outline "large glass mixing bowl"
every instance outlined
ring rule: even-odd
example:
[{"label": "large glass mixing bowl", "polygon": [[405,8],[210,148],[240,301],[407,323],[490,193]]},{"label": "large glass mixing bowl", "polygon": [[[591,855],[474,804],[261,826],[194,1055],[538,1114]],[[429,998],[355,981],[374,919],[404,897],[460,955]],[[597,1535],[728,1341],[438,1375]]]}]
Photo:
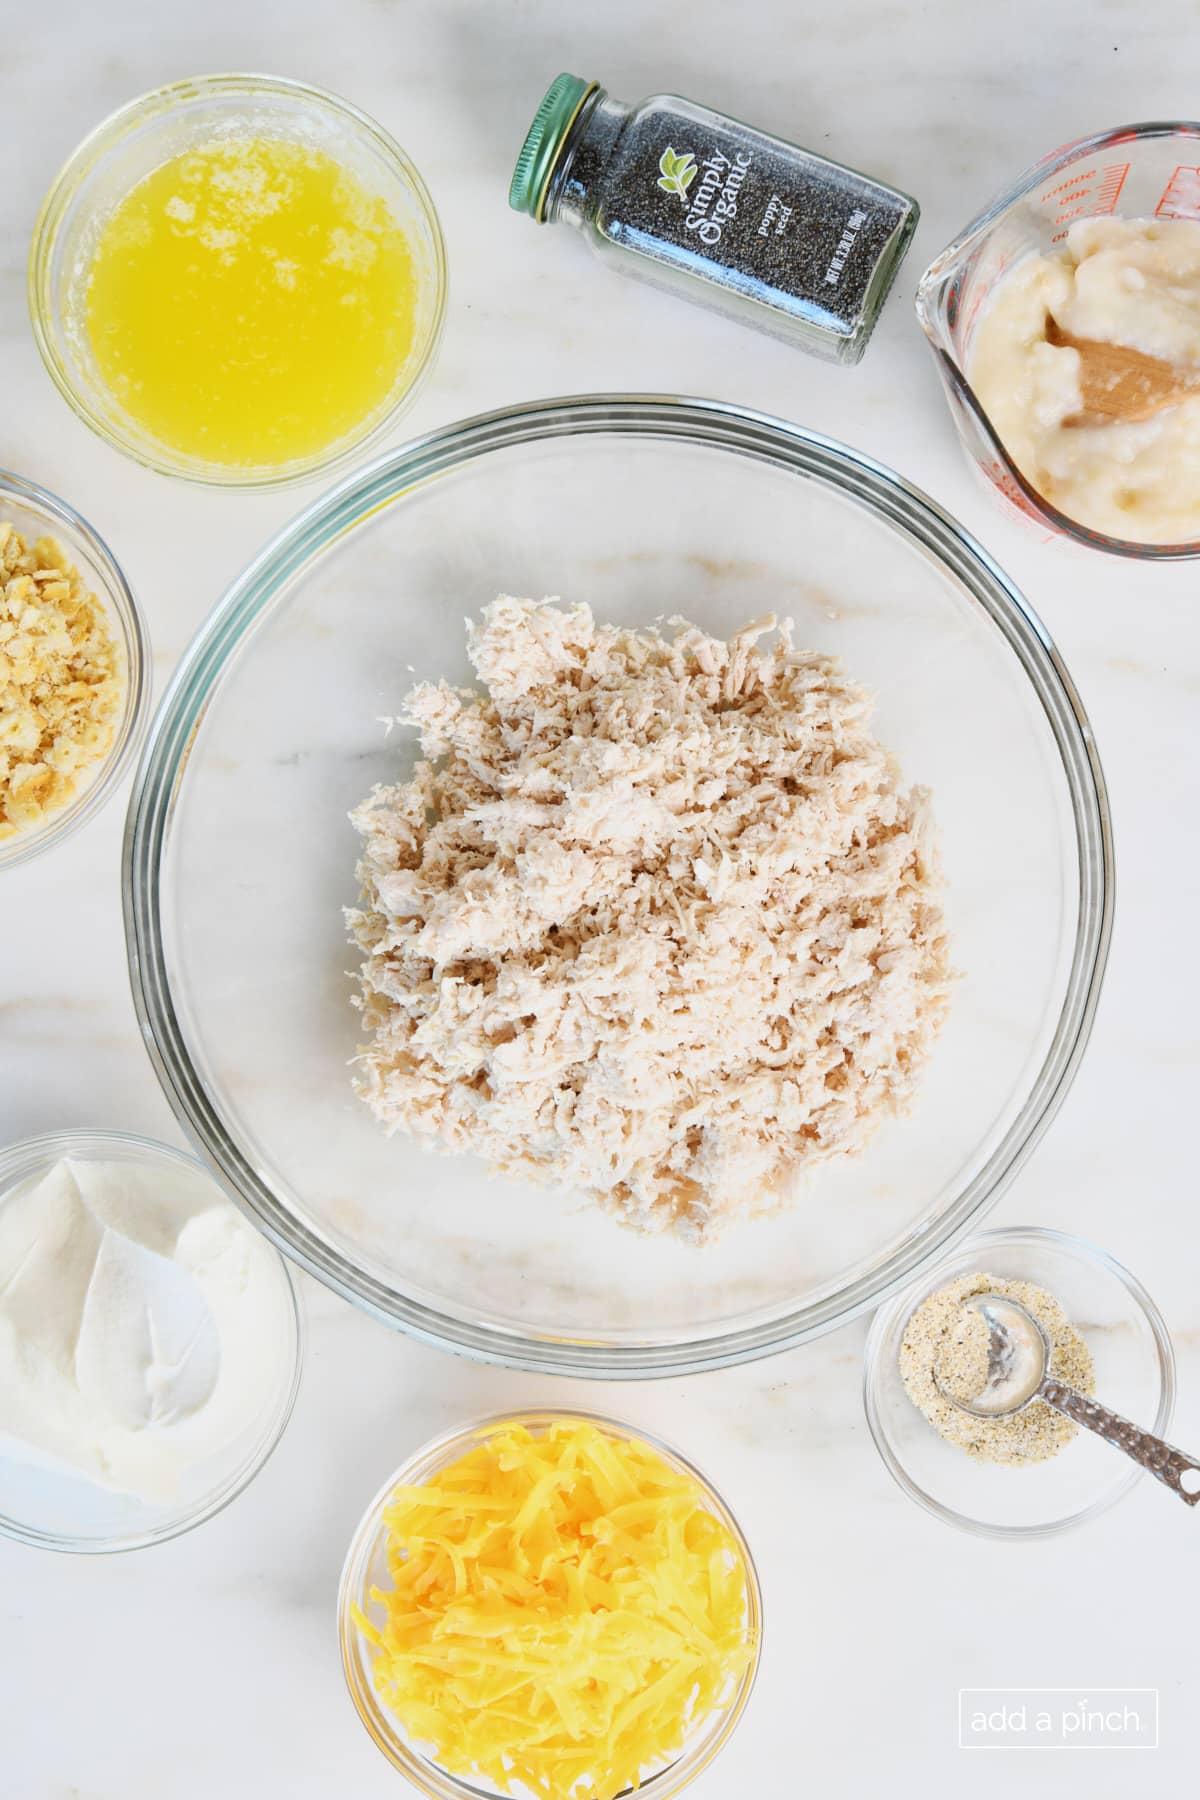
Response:
[{"label": "large glass mixing bowl", "polygon": [[[1087,720],[1055,648],[1021,596],[977,544],[923,496],[865,456],[781,422],[713,402],[596,396],[530,405],[440,430],[361,470],[305,512],[241,576],[198,634],[162,702],[136,782],[126,839],[126,918],[134,994],[148,1048],[179,1117],[239,1201],[284,1252],[379,1318],[446,1347],[530,1369],[602,1376],[657,1375],[720,1366],[800,1343],[878,1302],[983,1215],[1024,1159],[1066,1091],[1088,1036],[1111,928],[1112,864],[1106,795]],[[738,1226],[709,1248],[636,1237],[578,1199],[492,1180],[475,1161],[431,1156],[383,1133],[351,1091],[356,953],[347,943],[341,908],[354,902],[357,841],[346,814],[375,784],[403,778],[413,763],[409,733],[385,725],[414,677],[469,681],[462,621],[499,592],[587,600],[598,615],[638,626],[677,612],[722,635],[771,608],[794,617],[799,642],[836,655],[878,694],[876,726],[911,780],[931,786],[943,841],[957,982],[951,1015],[911,1116],[885,1125],[862,1156],[815,1173],[791,1210]]]}]

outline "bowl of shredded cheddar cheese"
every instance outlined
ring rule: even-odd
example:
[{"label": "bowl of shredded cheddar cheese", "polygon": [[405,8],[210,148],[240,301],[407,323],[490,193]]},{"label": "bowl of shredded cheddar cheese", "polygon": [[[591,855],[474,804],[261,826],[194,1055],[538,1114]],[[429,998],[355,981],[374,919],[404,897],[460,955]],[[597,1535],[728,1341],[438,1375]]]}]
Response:
[{"label": "bowl of shredded cheddar cheese", "polygon": [[339,1628],[345,1677],[358,1714],[379,1749],[430,1800],[509,1794],[515,1800],[609,1800],[636,1789],[661,1800],[681,1792],[725,1744],[748,1703],[761,1645],[762,1600],[750,1550],[732,1514],[705,1478],[674,1450],[608,1419],[578,1411],[495,1416],[452,1431],[421,1450],[388,1481],[365,1513],[346,1558],[339,1601]]}]

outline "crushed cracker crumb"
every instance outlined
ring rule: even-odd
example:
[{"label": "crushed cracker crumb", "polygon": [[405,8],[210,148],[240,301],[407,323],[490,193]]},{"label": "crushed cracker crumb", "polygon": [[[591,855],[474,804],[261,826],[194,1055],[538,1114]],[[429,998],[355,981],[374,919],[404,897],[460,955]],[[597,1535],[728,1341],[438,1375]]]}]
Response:
[{"label": "crushed cracker crumb", "polygon": [[43,538],[28,545],[12,523],[0,522],[0,841],[36,827],[74,798],[83,778],[107,754],[114,737],[123,694],[122,657],[101,606],[55,539]]}]

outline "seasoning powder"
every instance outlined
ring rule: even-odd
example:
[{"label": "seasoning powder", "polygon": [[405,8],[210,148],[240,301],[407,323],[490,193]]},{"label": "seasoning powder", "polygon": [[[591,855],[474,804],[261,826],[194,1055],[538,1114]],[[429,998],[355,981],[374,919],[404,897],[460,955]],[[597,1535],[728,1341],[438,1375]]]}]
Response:
[{"label": "seasoning powder", "polygon": [[988,1374],[988,1327],[981,1315],[963,1304],[974,1295],[992,1292],[1018,1302],[1041,1324],[1050,1342],[1049,1373],[1089,1397],[1094,1391],[1094,1362],[1088,1346],[1052,1294],[1025,1280],[1008,1280],[984,1271],[958,1278],[928,1297],[912,1314],[905,1329],[899,1355],[900,1374],[910,1398],[941,1436],[979,1461],[1018,1466],[1049,1460],[1077,1435],[1078,1425],[1038,1398],[1012,1415],[991,1419],[978,1418],[954,1405],[947,1392],[969,1403],[983,1390]]}]

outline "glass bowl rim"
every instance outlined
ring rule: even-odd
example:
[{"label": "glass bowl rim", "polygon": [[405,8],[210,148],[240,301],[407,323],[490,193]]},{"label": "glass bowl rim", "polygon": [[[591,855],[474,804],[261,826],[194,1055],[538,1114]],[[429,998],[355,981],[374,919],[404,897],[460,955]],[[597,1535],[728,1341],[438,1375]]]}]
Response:
[{"label": "glass bowl rim", "polygon": [[[235,71],[177,79],[135,97],[103,118],[72,151],[55,176],[39,210],[31,240],[27,271],[28,310],[39,353],[53,382],[76,416],[112,448],[155,473],[205,486],[259,492],[294,485],[342,467],[380,437],[414,403],[432,367],[444,328],[448,289],[446,249],[439,216],[423,177],[404,149],[384,127],[354,103],[329,90],[299,80],[260,73]],[[428,229],[433,252],[434,310],[411,376],[380,415],[330,448],[276,469],[258,467],[245,471],[204,463],[123,433],[93,409],[76,385],[61,354],[50,285],[50,264],[64,215],[75,194],[110,149],[145,121],[167,116],[174,109],[221,94],[250,97],[267,93],[299,101],[305,108],[335,115],[373,142],[416,203]]]},{"label": "glass bowl rim", "polygon": [[[974,538],[922,492],[864,453],[784,421],[725,402],[668,396],[599,394],[538,401],[477,416],[424,435],[349,475],[277,534],[226,591],[185,652],[161,701],[137,772],[127,815],[123,862],[123,906],[135,1010],[151,1060],[179,1121],[267,1235],[310,1274],[378,1319],[443,1349],[534,1372],[622,1379],[658,1377],[729,1366],[800,1344],[878,1305],[979,1220],[1024,1162],[1064,1098],[1086,1045],[1099,995],[1112,927],[1114,865],[1107,791],[1087,715],[1053,641],[1023,596]],[[562,437],[602,435],[684,442],[735,452],[821,482],[866,507],[958,577],[1016,654],[1041,703],[1062,760],[1076,830],[1079,890],[1071,974],[1051,1045],[1020,1112],[980,1170],[935,1225],[913,1229],[885,1263],[791,1314],[679,1343],[609,1344],[552,1334],[527,1334],[417,1304],[356,1268],[280,1205],[250,1159],[236,1147],[191,1063],[166,973],[158,879],[177,792],[195,729],[229,656],[283,586],[349,529],[423,481],[500,450]]]},{"label": "glass bowl rim", "polygon": [[[728,1742],[748,1707],[761,1663],[764,1609],[761,1581],[754,1557],[738,1518],[710,1477],[672,1443],[627,1422],[583,1408],[547,1405],[542,1408],[526,1406],[484,1414],[448,1428],[413,1451],[376,1492],[354,1529],[339,1580],[337,1603],[339,1647],[345,1684],[358,1718],[381,1753],[431,1800],[491,1800],[490,1793],[412,1751],[397,1732],[388,1729],[385,1708],[379,1707],[383,1728],[368,1714],[360,1688],[356,1629],[350,1607],[361,1599],[366,1568],[383,1528],[383,1511],[396,1486],[427,1478],[488,1434],[513,1425],[536,1427],[562,1422],[586,1422],[616,1438],[643,1442],[695,1481],[707,1505],[732,1533],[747,1574],[748,1626],[754,1653],[728,1705],[722,1709],[711,1743],[701,1740],[643,1782],[638,1792],[666,1800],[682,1791],[713,1762]],[[692,1767],[681,1766],[704,1748]],[[679,1772],[676,1784],[667,1781],[673,1770]]]},{"label": "glass bowl rim", "polygon": [[141,744],[149,719],[151,692],[151,646],[146,621],[120,563],[96,529],[66,501],[39,484],[6,468],[0,468],[0,512],[6,499],[44,516],[48,535],[57,527],[68,540],[62,547],[70,553],[72,536],[78,539],[103,577],[105,612],[116,621],[124,650],[126,687],[122,720],[113,742],[89,784],[50,818],[43,829],[19,833],[0,843],[0,870],[11,869],[26,863],[57,844],[97,814],[122,779]]},{"label": "glass bowl rim", "polygon": [[[209,1521],[239,1497],[257,1477],[277,1447],[287,1429],[298,1394],[305,1357],[306,1332],[304,1311],[294,1275],[286,1257],[276,1255],[288,1298],[292,1342],[291,1369],[277,1401],[271,1427],[243,1467],[188,1512],[157,1527],[110,1540],[78,1538],[40,1530],[0,1513],[0,1534],[31,1548],[81,1555],[119,1555],[168,1542]],[[159,1157],[201,1173],[230,1198],[211,1168],[193,1154],[144,1135],[115,1129],[65,1128],[18,1140],[0,1147],[0,1207],[18,1184],[61,1157],[92,1150],[111,1155],[127,1149],[148,1161]]]},{"label": "glass bowl rim", "polygon": [[[1124,1479],[1114,1484],[1112,1491],[1058,1520],[1037,1524],[1008,1525],[978,1520],[938,1501],[911,1476],[894,1451],[882,1423],[878,1406],[884,1340],[903,1314],[927,1294],[940,1275],[940,1265],[927,1267],[919,1278],[879,1309],[872,1322],[863,1355],[863,1400],[868,1429],[883,1464],[901,1490],[932,1516],[972,1534],[998,1539],[1028,1540],[1053,1536],[1098,1517],[1125,1498],[1145,1471],[1130,1461]],[[982,1257],[991,1247],[1045,1245],[1076,1254],[1080,1260],[1104,1270],[1120,1282],[1148,1323],[1158,1355],[1161,1388],[1155,1420],[1148,1428],[1160,1438],[1169,1430],[1176,1396],[1176,1365],[1172,1338],[1160,1309],[1137,1277],[1105,1249],[1088,1239],[1050,1227],[1016,1225],[995,1228],[965,1240],[953,1247],[955,1260],[978,1249]]]},{"label": "glass bowl rim", "polygon": [[1193,560],[1200,556],[1200,538],[1176,544],[1147,543],[1110,536],[1083,525],[1058,510],[1028,480],[1014,462],[956,356],[949,351],[940,320],[939,294],[952,270],[1010,207],[1081,154],[1099,153],[1133,139],[1200,138],[1200,120],[1148,121],[1111,128],[1067,142],[1024,169],[1010,185],[996,195],[938,254],[919,278],[915,296],[916,316],[947,387],[971,415],[1003,471],[1019,491],[1029,512],[1056,535],[1105,553],[1150,562]]}]

